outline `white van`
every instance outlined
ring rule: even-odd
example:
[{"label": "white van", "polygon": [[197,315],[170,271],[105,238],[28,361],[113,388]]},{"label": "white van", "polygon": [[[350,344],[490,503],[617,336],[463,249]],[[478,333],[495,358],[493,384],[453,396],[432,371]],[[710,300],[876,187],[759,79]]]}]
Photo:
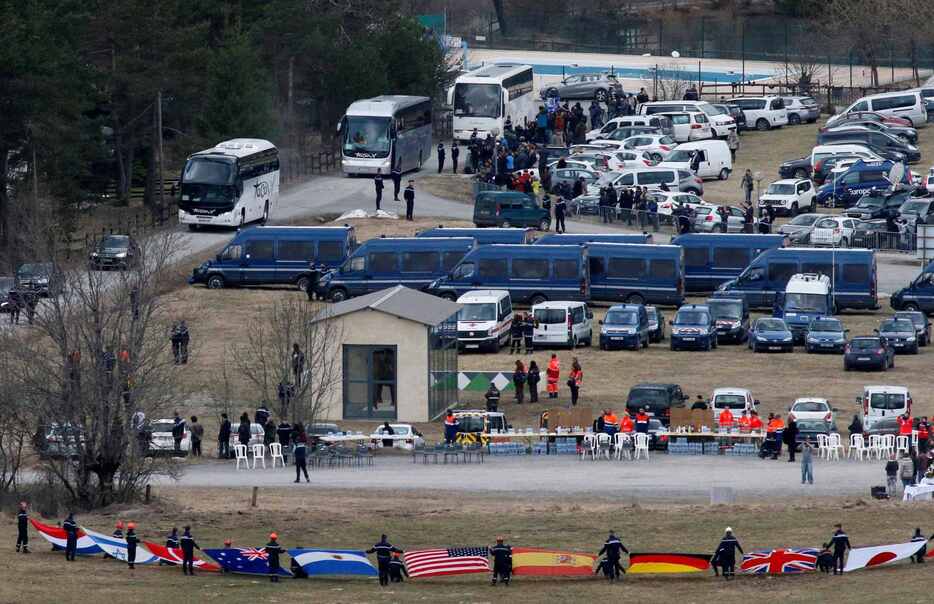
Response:
[{"label": "white van", "polygon": [[864,387],[862,397],[856,397],[857,405],[861,406],[863,427],[865,432],[872,434],[898,434],[897,418],[906,413],[910,415],[913,403],[911,394],[907,388],[902,386],[868,385]]},{"label": "white van", "polygon": [[709,139],[713,137],[713,132],[708,119],[702,112],[686,112],[669,112],[658,114],[666,116],[671,119],[674,131],[672,137],[679,143],[691,141]]},{"label": "white van", "polygon": [[861,98],[855,102],[842,112],[844,114],[857,111],[869,111],[883,115],[908,119],[912,122],[913,127],[918,128],[926,126],[928,118],[924,99],[921,93],[917,89],[895,92],[882,93]]},{"label": "white van", "polygon": [[692,174],[687,170],[680,170],[675,168],[654,166],[641,168],[627,168],[618,172],[619,176],[613,181],[613,186],[618,189],[636,186],[645,187],[651,191],[660,189],[662,183],[665,183],[669,191],[679,191],[692,193],[699,196],[703,194],[703,183],[701,179]]},{"label": "white van", "polygon": [[553,301],[555,302],[546,302],[532,306],[531,310],[535,324],[533,332],[533,346],[567,346],[572,348],[582,345],[591,346],[593,337],[593,313],[584,302]]},{"label": "white van", "polygon": [[816,169],[819,162],[829,157],[842,156],[855,156],[870,161],[885,161],[880,157],[868,148],[859,144],[839,144],[837,145],[818,145],[813,148],[811,154],[811,164],[812,170]]},{"label": "white van", "polygon": [[463,349],[472,350],[486,349],[498,353],[500,346],[508,344],[514,315],[509,292],[504,290],[476,290],[464,294],[456,301],[463,306],[458,314],[457,329],[458,346]]},{"label": "white van", "polygon": [[706,140],[684,143],[669,153],[657,167],[669,167],[691,171],[701,178],[726,180],[729,176],[733,169],[732,157],[727,142],[720,140]]},{"label": "white van", "polygon": [[763,131],[788,125],[788,113],[782,97],[774,96],[762,96],[760,97],[739,97],[728,100],[727,103],[737,105],[741,108],[746,119],[747,127]]},{"label": "white van", "polygon": [[734,417],[734,421],[738,421],[743,411],[750,413],[755,410],[760,401],[754,399],[751,393],[748,389],[738,388],[718,388],[714,390],[710,400],[710,404],[715,423],[719,418],[720,413],[729,408]]},{"label": "white van", "polygon": [[714,136],[721,138],[726,138],[730,131],[736,131],[736,122],[730,115],[723,112],[706,101],[656,101],[641,104],[638,109],[640,115],[650,115],[668,112],[703,112],[710,121]]},{"label": "white van", "polygon": [[630,126],[644,126],[658,128],[662,134],[671,135],[673,131],[671,122],[664,117],[659,116],[637,115],[621,116],[613,118],[606,122],[601,128],[592,130],[586,133],[585,137],[588,142],[610,134],[615,130],[621,127]]}]

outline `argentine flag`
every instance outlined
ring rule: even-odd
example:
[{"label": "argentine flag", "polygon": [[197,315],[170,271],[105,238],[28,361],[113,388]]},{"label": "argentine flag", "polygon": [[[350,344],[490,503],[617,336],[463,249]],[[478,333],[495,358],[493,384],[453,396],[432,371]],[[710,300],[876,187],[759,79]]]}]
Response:
[{"label": "argentine flag", "polygon": [[352,550],[298,548],[288,550],[289,554],[309,576],[330,575],[343,575],[378,576],[378,572],[368,559],[364,551]]}]

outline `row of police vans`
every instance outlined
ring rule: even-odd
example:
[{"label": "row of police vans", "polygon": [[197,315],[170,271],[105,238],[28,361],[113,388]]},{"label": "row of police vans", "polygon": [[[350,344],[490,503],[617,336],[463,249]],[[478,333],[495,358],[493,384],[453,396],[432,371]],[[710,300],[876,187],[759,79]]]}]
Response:
[{"label": "row of police vans", "polygon": [[724,234],[690,234],[674,237],[669,245],[654,244],[649,234],[546,234],[534,240],[530,228],[433,228],[407,238],[374,238],[358,246],[353,226],[336,227],[254,227],[241,230],[214,260],[197,267],[188,281],[216,289],[231,286],[293,284],[305,290],[316,280],[316,293],[323,298],[336,302],[400,284],[453,300],[475,290],[507,290],[513,302],[534,305],[548,301],[624,303],[681,306],[687,293],[715,291],[744,296],[752,307],[771,307],[793,274],[820,273],[832,278],[838,308],[877,309],[877,268],[873,250],[788,248],[784,235]]}]

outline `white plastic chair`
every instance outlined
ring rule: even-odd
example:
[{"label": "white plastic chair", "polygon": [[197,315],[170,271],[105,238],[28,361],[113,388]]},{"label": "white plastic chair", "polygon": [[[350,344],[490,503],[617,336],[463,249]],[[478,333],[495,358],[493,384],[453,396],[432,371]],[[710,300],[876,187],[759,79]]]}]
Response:
[{"label": "white plastic chair", "polygon": [[886,457],[890,456],[895,452],[896,446],[896,436],[893,434],[887,434],[882,436],[882,444]]},{"label": "white plastic chair", "polygon": [[597,437],[594,433],[586,433],[584,436],[581,451],[581,461],[589,454],[592,455],[594,459],[596,455]]},{"label": "white plastic chair", "polygon": [[649,435],[644,433],[636,433],[635,438],[634,459],[638,459],[644,454],[645,459],[649,460]]},{"label": "white plastic chair", "polygon": [[632,459],[632,451],[631,453],[632,442],[631,437],[626,433],[617,432],[614,436],[614,448],[617,460],[621,460],[624,455],[628,459]]},{"label": "white plastic chair", "polygon": [[262,462],[262,466],[265,470],[265,453],[266,447],[262,444],[253,444],[252,449],[253,461],[252,468],[255,469],[257,460],[258,459]]},{"label": "white plastic chair", "polygon": [[249,460],[247,454],[248,449],[246,445],[240,444],[236,444],[234,447],[235,451],[236,469],[239,470],[241,461],[243,462],[245,466],[249,469]]},{"label": "white plastic chair", "polygon": [[271,462],[273,470],[276,466],[276,460],[278,459],[281,463],[283,468],[285,467],[285,463],[283,454],[282,449],[282,445],[279,443],[271,443],[269,446]]},{"label": "white plastic chair", "polygon": [[900,435],[896,437],[896,454],[904,453],[908,455],[909,449],[910,437],[906,435]]},{"label": "white plastic chair", "polygon": [[817,434],[816,438],[818,446],[818,453],[821,458],[826,458],[828,454],[828,449],[829,439],[828,435],[822,434]]},{"label": "white plastic chair", "polygon": [[847,452],[847,458],[849,459],[854,457],[858,460],[862,461],[864,453],[868,458],[869,452],[866,446],[865,440],[862,434],[851,434],[849,448]]},{"label": "white plastic chair", "polygon": [[843,453],[844,447],[841,441],[841,437],[839,433],[832,433],[828,436],[827,445],[827,459],[833,459],[839,462],[841,451]]},{"label": "white plastic chair", "polygon": [[882,459],[882,437],[879,435],[869,435],[869,438],[867,450],[867,459],[872,459],[873,455],[878,459]]},{"label": "white plastic chair", "polygon": [[597,449],[596,454],[602,457],[605,456],[609,460],[611,455],[610,451],[611,445],[611,438],[609,434],[603,433],[599,433],[597,436]]}]

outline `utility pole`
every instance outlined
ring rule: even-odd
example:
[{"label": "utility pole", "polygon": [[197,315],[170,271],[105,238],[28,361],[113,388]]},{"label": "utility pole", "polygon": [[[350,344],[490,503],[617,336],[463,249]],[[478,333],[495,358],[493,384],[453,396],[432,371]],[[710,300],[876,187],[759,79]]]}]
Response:
[{"label": "utility pole", "polygon": [[162,107],[162,95],[161,90],[158,90],[156,100],[156,117],[155,122],[157,133],[157,151],[158,173],[159,201],[159,214],[160,220],[164,218],[165,211],[163,161],[163,130]]},{"label": "utility pole", "polygon": [[742,70],[740,94],[744,94],[745,88],[745,40],[746,36],[745,25],[745,21],[742,22],[741,43],[741,52]]}]

